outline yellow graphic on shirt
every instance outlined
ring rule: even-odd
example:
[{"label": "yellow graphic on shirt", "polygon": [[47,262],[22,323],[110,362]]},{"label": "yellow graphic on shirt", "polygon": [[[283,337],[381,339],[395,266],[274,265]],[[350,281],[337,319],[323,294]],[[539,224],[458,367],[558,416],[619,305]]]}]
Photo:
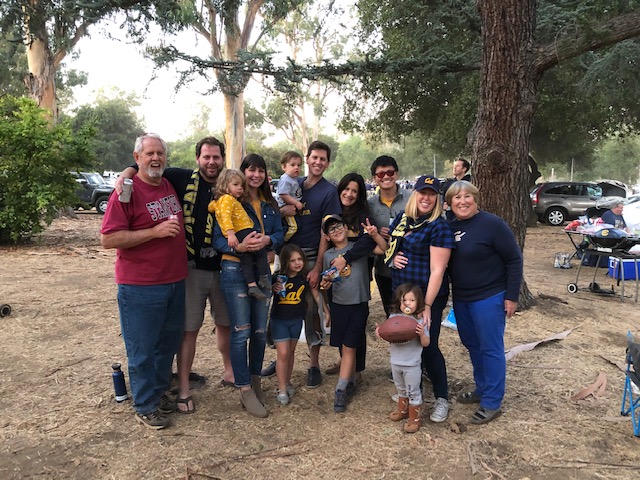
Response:
[{"label": "yellow graphic on shirt", "polygon": [[[278,304],[297,305],[301,303],[304,290],[305,286],[301,285],[297,291],[293,291],[287,292],[286,296],[279,300]],[[293,287],[293,283],[287,283],[285,286],[286,289]]]}]

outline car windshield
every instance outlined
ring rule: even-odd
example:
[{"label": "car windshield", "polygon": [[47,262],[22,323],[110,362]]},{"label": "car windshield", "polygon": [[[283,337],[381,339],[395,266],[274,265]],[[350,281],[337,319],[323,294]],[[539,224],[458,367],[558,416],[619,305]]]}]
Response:
[{"label": "car windshield", "polygon": [[88,183],[95,186],[100,186],[105,185],[105,182],[102,176],[97,173],[90,173],[86,174],[86,176]]}]

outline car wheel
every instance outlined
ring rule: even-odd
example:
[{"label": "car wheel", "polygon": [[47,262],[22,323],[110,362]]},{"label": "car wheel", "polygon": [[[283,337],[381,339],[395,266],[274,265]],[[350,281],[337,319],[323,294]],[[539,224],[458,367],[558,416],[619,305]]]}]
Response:
[{"label": "car wheel", "polygon": [[108,196],[102,196],[104,197],[99,197],[96,202],[96,209],[99,214],[105,214],[106,212],[107,207],[109,198]]},{"label": "car wheel", "polygon": [[554,226],[559,226],[563,224],[566,219],[566,211],[561,208],[555,207],[548,210],[545,214],[545,220],[547,224]]}]

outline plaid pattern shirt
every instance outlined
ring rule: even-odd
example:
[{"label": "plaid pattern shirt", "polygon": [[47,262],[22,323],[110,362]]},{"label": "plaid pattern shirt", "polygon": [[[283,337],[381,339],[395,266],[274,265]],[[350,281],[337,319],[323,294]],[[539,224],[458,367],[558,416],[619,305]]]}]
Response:
[{"label": "plaid pattern shirt", "polygon": [[[425,292],[430,276],[430,246],[454,249],[455,245],[453,233],[447,222],[441,217],[426,225],[421,229],[409,232],[402,238],[397,252],[401,252],[409,259],[406,267],[402,269],[391,268],[392,288],[394,290],[403,283],[411,283],[420,286]],[[438,295],[444,295],[448,293],[448,284],[446,275]],[[390,226],[390,234],[402,218],[398,216]]]}]

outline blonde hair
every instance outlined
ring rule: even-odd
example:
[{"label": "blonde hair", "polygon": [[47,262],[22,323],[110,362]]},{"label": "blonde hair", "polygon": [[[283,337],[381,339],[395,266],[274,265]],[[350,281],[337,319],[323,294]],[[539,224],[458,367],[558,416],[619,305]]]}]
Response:
[{"label": "blonde hair", "polygon": [[233,180],[238,180],[242,183],[244,190],[243,196],[238,199],[240,201],[246,201],[248,198],[248,186],[246,177],[240,170],[230,169],[223,169],[218,176],[216,183],[216,193],[215,198],[217,199],[226,194],[230,194],[229,186]]},{"label": "blonde hair", "polygon": [[[418,192],[414,191],[409,198],[405,207],[405,213],[410,219],[416,220],[420,216],[418,212],[417,203],[417,196]],[[429,224],[438,218],[442,216],[443,208],[440,199],[440,195],[436,192],[434,192],[436,197],[435,205],[428,220]]]},{"label": "blonde hair", "polygon": [[476,204],[479,205],[479,191],[477,187],[468,181],[461,180],[453,183],[449,188],[445,196],[447,204],[451,205],[451,201],[453,197],[457,195],[461,192],[465,192],[470,193],[473,197]]}]

